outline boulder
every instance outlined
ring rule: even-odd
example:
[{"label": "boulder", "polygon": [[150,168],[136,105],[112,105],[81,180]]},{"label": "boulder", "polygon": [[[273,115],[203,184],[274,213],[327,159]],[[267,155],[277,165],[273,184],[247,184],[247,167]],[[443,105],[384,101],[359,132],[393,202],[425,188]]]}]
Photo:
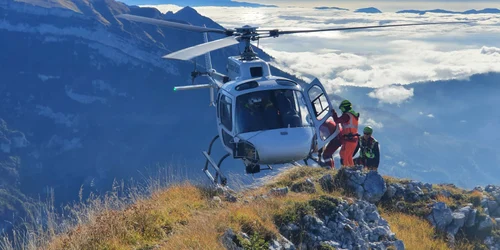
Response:
[{"label": "boulder", "polygon": [[448,233],[454,236],[455,236],[460,229],[461,228],[464,226],[466,219],[466,217],[464,213],[460,212],[453,212],[452,215],[453,219],[451,223],[448,226],[446,230]]},{"label": "boulder", "polygon": [[349,191],[355,194],[358,199],[363,199],[368,201],[374,203],[378,202],[384,195],[387,190],[387,187],[384,180],[377,171],[364,172],[355,168],[351,169],[341,169],[334,180],[335,186],[339,186],[344,188]]},{"label": "boulder", "polygon": [[269,193],[270,195],[277,196],[283,196],[287,195],[289,190],[288,191],[288,187],[283,187],[285,188],[272,188]]},{"label": "boulder", "polygon": [[235,233],[230,229],[229,229],[224,232],[224,233],[221,240],[224,247],[228,250],[243,250],[245,249],[236,242],[239,242]]},{"label": "boulder", "polygon": [[333,192],[334,188],[334,181],[332,176],[330,175],[332,174],[328,174],[326,175],[325,175],[319,179],[319,183],[320,183],[322,189],[327,192]]},{"label": "boulder", "polygon": [[307,178],[304,182],[296,183],[292,185],[290,189],[291,189],[292,192],[299,192],[314,193],[316,192],[316,188],[314,184],[311,179]]},{"label": "boulder", "polygon": [[441,231],[445,231],[447,226],[452,222],[454,217],[453,217],[451,209],[444,203],[442,202],[435,202],[433,206],[431,212],[428,216],[427,218],[432,224],[436,228]]},{"label": "boulder", "polygon": [[475,225],[476,221],[477,209],[471,209],[470,212],[469,217],[468,215],[467,220],[465,226],[468,227],[473,227]]},{"label": "boulder", "polygon": [[300,225],[293,224],[289,224],[280,228],[280,232],[285,236],[290,236],[292,241],[295,245],[304,249],[323,249],[328,247],[332,247],[336,249],[387,249],[390,245],[397,249],[404,249],[404,244],[397,239],[395,235],[391,230],[387,221],[381,218],[375,205],[365,200],[348,200],[339,199],[336,206],[330,207],[331,211],[323,213],[319,216],[305,215],[300,219]]},{"label": "boulder", "polygon": [[384,179],[380,175],[378,172],[374,171],[370,171],[366,176],[365,181],[363,184],[364,189],[364,193],[363,198],[368,201],[372,203],[377,203],[375,202],[381,201],[380,200],[386,191],[387,189]]},{"label": "boulder", "polygon": [[493,228],[494,224],[494,223],[490,216],[488,215],[486,215],[479,223],[478,227],[478,231],[489,231]]}]

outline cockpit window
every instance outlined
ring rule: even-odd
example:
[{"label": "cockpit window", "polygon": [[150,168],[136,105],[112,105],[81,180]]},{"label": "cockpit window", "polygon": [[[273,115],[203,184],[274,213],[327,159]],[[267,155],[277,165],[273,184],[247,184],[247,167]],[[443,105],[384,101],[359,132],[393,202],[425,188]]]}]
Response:
[{"label": "cockpit window", "polygon": [[290,127],[303,127],[312,126],[312,122],[309,115],[305,101],[300,91],[285,89],[279,89],[277,90],[268,90],[248,93],[237,97],[236,102],[237,133],[243,133],[264,130],[276,129]]}]

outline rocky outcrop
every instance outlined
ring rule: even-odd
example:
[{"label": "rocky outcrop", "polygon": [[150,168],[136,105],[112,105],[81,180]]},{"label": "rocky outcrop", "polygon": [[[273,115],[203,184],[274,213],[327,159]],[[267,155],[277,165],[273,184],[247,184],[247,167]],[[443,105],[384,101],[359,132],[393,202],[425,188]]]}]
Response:
[{"label": "rocky outcrop", "polygon": [[336,187],[342,187],[347,190],[355,194],[358,199],[363,199],[372,203],[378,202],[383,196],[387,190],[387,187],[385,182],[381,175],[376,171],[372,171],[366,172],[359,168],[353,168],[351,169],[341,169],[337,175],[334,182]]},{"label": "rocky outcrop", "polygon": [[[320,212],[314,215],[305,215],[296,222],[291,222],[285,225],[280,228],[280,233],[284,236],[292,241],[295,245],[301,249],[318,249],[322,246],[328,246],[337,249],[385,249],[390,246],[396,249],[404,249],[404,243],[396,238],[395,234],[391,230],[386,220],[381,218],[375,205],[363,200],[345,200],[340,198],[334,199],[327,197],[323,197],[318,200],[311,201],[311,204]],[[327,204],[329,205],[328,209],[324,209]],[[303,237],[296,237],[299,235]]]}]

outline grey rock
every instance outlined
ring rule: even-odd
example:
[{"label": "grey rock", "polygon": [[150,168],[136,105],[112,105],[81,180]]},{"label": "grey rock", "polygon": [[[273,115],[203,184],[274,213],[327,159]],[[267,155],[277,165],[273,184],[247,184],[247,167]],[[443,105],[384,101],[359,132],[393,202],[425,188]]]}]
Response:
[{"label": "grey rock", "polygon": [[392,184],[388,186],[387,189],[386,194],[389,199],[392,199],[395,195],[397,190],[394,186],[394,184],[393,186]]},{"label": "grey rock", "polygon": [[494,185],[487,185],[484,190],[489,193],[493,192],[500,189],[500,187],[498,187]]},{"label": "grey rock", "polygon": [[225,231],[222,237],[222,244],[224,245],[225,249],[232,250],[243,250],[243,247],[238,246],[238,244],[236,244],[237,238],[236,234],[230,229],[229,229]]},{"label": "grey rock", "polygon": [[460,212],[456,212],[452,213],[453,220],[447,228],[446,231],[450,234],[454,236],[464,225],[466,220],[466,217],[464,213]]},{"label": "grey rock", "polygon": [[290,189],[294,192],[300,192],[315,193],[316,191],[316,189],[314,183],[308,177],[304,182],[293,184]]},{"label": "grey rock", "polygon": [[334,190],[334,181],[332,176],[330,175],[332,174],[328,174],[326,175],[325,175],[319,179],[319,184],[320,182],[321,187],[324,191],[331,192]]},{"label": "grey rock", "polygon": [[458,211],[464,214],[466,218],[467,219],[472,210],[470,205],[467,205],[467,206],[460,208]]},{"label": "grey rock", "polygon": [[453,220],[452,212],[450,208],[448,208],[446,204],[442,202],[438,202],[434,204],[431,212],[427,218],[433,225],[435,227],[440,231],[444,231],[446,228]]},{"label": "grey rock", "polygon": [[496,201],[492,200],[488,200],[488,207],[489,211],[491,211],[493,215],[493,211],[496,211],[498,207],[498,203]]},{"label": "grey rock", "polygon": [[365,191],[364,194],[363,198],[368,201],[374,203],[379,202],[382,197],[386,191],[387,189],[385,182],[381,175],[378,172],[374,171],[370,171],[366,176],[365,182],[364,182],[363,186]]},{"label": "grey rock", "polygon": [[364,191],[365,191],[363,187],[360,185],[358,186],[356,186],[355,189],[356,196],[358,199],[362,199],[364,195]]},{"label": "grey rock", "polygon": [[225,192],[224,196],[226,201],[232,202],[236,202],[237,201],[237,197],[232,194],[229,192]]},{"label": "grey rock", "polygon": [[395,206],[397,209],[401,211],[405,209],[405,203],[403,201],[400,201],[396,202]]},{"label": "grey rock", "polygon": [[439,193],[445,197],[448,198],[452,196],[450,195],[452,195],[450,191],[446,190],[441,190]]},{"label": "grey rock", "polygon": [[274,188],[270,190],[269,194],[275,196],[283,196],[287,195],[289,190],[288,191],[288,187],[283,187],[285,188]]},{"label": "grey rock", "polygon": [[397,250],[405,250],[405,246],[403,241],[401,240],[396,240],[394,243],[394,245],[396,249]]},{"label": "grey rock", "polygon": [[324,241],[320,242],[320,245],[325,245],[327,246],[336,248],[336,249],[340,247],[341,246],[340,243],[330,240],[331,241]]},{"label": "grey rock", "polygon": [[296,250],[295,245],[287,239],[282,235],[279,235],[277,239],[272,240],[272,241],[269,247],[269,250]]},{"label": "grey rock", "polygon": [[279,250],[281,249],[281,245],[277,240],[273,239],[270,243],[269,246],[269,250]]},{"label": "grey rock", "polygon": [[[351,199],[348,203],[346,200],[341,200],[339,204],[331,214],[321,218],[310,215],[303,216],[300,220],[300,225],[289,224],[280,228],[280,233],[291,240],[295,244],[305,249],[318,249],[321,245],[326,246],[331,246],[337,249],[385,249],[389,246],[402,245],[398,241],[395,234],[391,231],[387,221],[380,217],[377,208],[374,204],[364,200],[355,200]],[[397,249],[404,249],[404,246]],[[298,242],[300,238],[303,242]]]},{"label": "grey rock", "polygon": [[476,221],[477,209],[471,209],[465,225],[467,227],[473,227],[475,225]]},{"label": "grey rock", "polygon": [[491,236],[489,236],[485,238],[484,243],[486,245],[490,246],[494,244],[495,242],[494,238]]},{"label": "grey rock", "polygon": [[488,231],[492,229],[494,225],[493,221],[490,216],[487,215],[487,216],[482,219],[483,220],[479,222],[478,230],[481,231]]},{"label": "grey rock", "polygon": [[500,217],[500,207],[498,208],[497,209],[493,214],[492,212],[493,216],[497,216]]},{"label": "grey rock", "polygon": [[352,173],[351,174],[349,178],[350,184],[354,186],[355,185],[361,185],[365,182],[366,176],[365,174],[360,171],[354,171],[346,170]]},{"label": "grey rock", "polygon": [[290,239],[295,238],[293,237],[297,236],[300,231],[300,227],[296,224],[292,223],[288,223],[290,224],[284,225],[282,226],[279,231],[285,238]]},{"label": "grey rock", "polygon": [[378,212],[374,211],[366,213],[365,214],[365,221],[370,222],[374,222],[380,220],[380,216]]},{"label": "grey rock", "polygon": [[222,203],[222,199],[218,196],[214,196],[213,198],[212,196],[212,201],[217,204],[221,204]]},{"label": "grey rock", "polygon": [[489,199],[485,196],[484,195],[481,201],[481,207],[486,208],[484,209],[488,208]]}]

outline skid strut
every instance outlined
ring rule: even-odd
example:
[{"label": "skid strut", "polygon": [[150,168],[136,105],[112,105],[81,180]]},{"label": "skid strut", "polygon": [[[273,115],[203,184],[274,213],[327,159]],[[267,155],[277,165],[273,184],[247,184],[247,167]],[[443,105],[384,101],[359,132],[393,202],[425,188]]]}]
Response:
[{"label": "skid strut", "polygon": [[[219,135],[218,135],[214,137],[210,143],[208,151],[204,151],[202,152],[206,159],[205,167],[204,167],[203,171],[212,182],[217,186],[221,185],[222,186],[226,186],[227,184],[227,179],[222,173],[220,170],[220,167],[223,161],[230,155],[229,153],[225,155],[221,158],[217,164],[215,162],[211,156],[211,151],[213,144],[219,137]],[[215,177],[209,172],[208,168],[209,164],[215,169]]]}]

